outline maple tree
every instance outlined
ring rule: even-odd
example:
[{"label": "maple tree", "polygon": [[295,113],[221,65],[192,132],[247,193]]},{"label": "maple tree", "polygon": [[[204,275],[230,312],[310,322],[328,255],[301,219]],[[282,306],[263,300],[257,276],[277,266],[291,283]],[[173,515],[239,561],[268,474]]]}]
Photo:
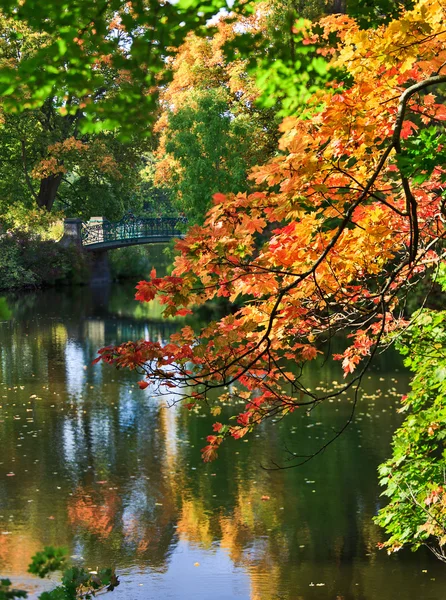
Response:
[{"label": "maple tree", "polygon": [[246,192],[253,188],[253,182],[246,178],[247,170],[255,164],[262,164],[277,151],[278,125],[281,118],[299,112],[311,94],[324,86],[331,76],[327,61],[305,37],[306,18],[314,19],[325,13],[344,12],[357,15],[360,23],[383,22],[395,14],[397,7],[393,2],[369,5],[350,1],[345,7],[337,3],[315,1],[305,3],[286,0],[264,0],[250,6],[240,15],[223,15],[210,27],[207,37],[191,32],[167,63],[173,79],[160,93],[161,112],[154,130],[160,135],[155,164],[154,182],[165,190],[190,222],[202,223],[206,210],[210,207],[212,193]]},{"label": "maple tree", "polygon": [[[138,341],[101,349],[98,360],[144,372],[141,387],[175,390],[189,408],[205,401],[209,390],[221,389],[221,403],[246,402],[234,425],[216,422],[203,450],[203,460],[212,460],[225,437],[241,438],[268,417],[282,417],[299,408],[307,409],[340,392],[317,395],[306,388],[302,375],[303,367],[321,353],[319,344],[340,331],[349,331],[349,345],[333,359],[340,360],[347,379],[343,389],[355,387],[357,397],[361,376],[376,348],[390,332],[405,325],[399,298],[431,266],[442,260],[445,210],[444,132],[445,107],[436,97],[446,80],[443,67],[446,57],[445,9],[442,2],[423,0],[396,20],[375,29],[361,30],[354,19],[341,14],[322,19],[323,34],[307,33],[310,44],[337,34],[337,45],[321,47],[321,52],[331,54],[332,64],[348,73],[350,85],[335,84],[315,94],[303,115],[286,118],[281,126],[280,155],[253,170],[251,176],[260,189],[252,194],[216,195],[203,227],[194,226],[177,245],[178,255],[172,275],[159,279],[153,270],[150,280],[138,283],[136,299],[147,302],[156,296],[165,306],[165,316],[190,314],[191,308],[219,296],[243,303],[235,312],[197,332],[187,325],[164,346],[152,341]],[[288,467],[310,458],[291,452]]]}]

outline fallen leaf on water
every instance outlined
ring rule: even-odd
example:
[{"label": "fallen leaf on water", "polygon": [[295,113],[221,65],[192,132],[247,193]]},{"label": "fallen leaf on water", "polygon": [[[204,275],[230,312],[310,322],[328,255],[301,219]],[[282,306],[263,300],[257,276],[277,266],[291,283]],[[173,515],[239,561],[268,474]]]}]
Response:
[{"label": "fallen leaf on water", "polygon": [[200,566],[200,563],[199,562],[195,562],[194,565],[196,567]]}]

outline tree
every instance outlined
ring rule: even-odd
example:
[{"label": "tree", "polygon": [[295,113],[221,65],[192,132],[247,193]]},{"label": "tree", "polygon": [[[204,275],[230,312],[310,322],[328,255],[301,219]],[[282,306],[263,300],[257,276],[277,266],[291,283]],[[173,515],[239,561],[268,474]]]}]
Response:
[{"label": "tree", "polygon": [[[81,134],[81,124],[85,117],[84,110],[89,102],[96,102],[106,93],[115,95],[120,88],[119,80],[123,75],[109,66],[109,60],[97,58],[96,68],[103,76],[105,86],[79,98],[60,89],[57,93],[52,89],[40,107],[26,109],[17,115],[3,111],[0,127],[1,154],[0,159],[0,190],[5,213],[12,204],[20,203],[30,208],[34,205],[51,212],[56,201],[56,207],[68,209],[71,215],[88,216],[95,213],[117,218],[132,201],[138,182],[138,167],[142,166],[141,154],[147,144],[144,140],[135,136],[126,143],[118,140],[115,132],[90,134]],[[0,15],[1,67],[19,71],[22,63],[33,59],[36,54],[53,39],[47,34],[34,31],[24,24]]]},{"label": "tree", "polygon": [[213,193],[246,192],[253,187],[245,175],[254,164],[262,164],[277,151],[277,128],[281,118],[301,111],[311,94],[323,87],[334,76],[342,81],[346,74],[333,70],[330,74],[327,61],[304,34],[309,21],[326,13],[345,12],[357,15],[362,23],[374,24],[388,20],[399,8],[392,0],[372,5],[350,2],[347,7],[318,1],[304,3],[287,0],[266,0],[248,8],[242,15],[220,17],[214,35],[203,37],[190,33],[169,64],[173,74],[172,80],[160,95],[161,114],[155,129],[160,135],[155,180],[170,191],[173,198],[191,222],[202,222]]},{"label": "tree", "polygon": [[[94,211],[115,218],[134,200],[139,178],[134,176],[138,155],[147,150],[135,136],[135,131],[149,136],[151,130],[150,124],[156,117],[158,90],[164,89],[172,74],[165,64],[191,28],[199,35],[210,35],[212,30],[201,26],[225,4],[222,0],[206,3],[194,0],[163,4],[150,0],[138,0],[131,5],[120,0],[94,5],[78,0],[61,11],[57,0],[45,3],[3,0],[0,39],[0,93],[7,116],[2,129],[3,201],[7,204],[18,197],[26,203],[33,201],[46,210],[51,210],[56,199],[72,213],[87,217],[92,213],[91,198],[104,198],[103,206],[96,206]],[[257,137],[255,152],[245,156],[246,168],[259,161],[262,148],[259,128],[271,121],[271,103],[283,102],[283,114],[290,112],[307,99],[307,92],[327,80],[324,59],[312,55],[312,47],[302,47],[300,31],[292,29],[296,14],[313,17],[324,10],[324,2],[296,3],[287,1],[261,3],[254,12],[250,4],[237,2],[232,5],[232,12],[243,12],[242,23],[247,36],[237,35],[236,44],[253,63],[264,109],[270,108],[254,129],[247,126],[255,121],[254,110],[241,125],[245,141]],[[101,130],[113,132],[92,145],[90,135]],[[117,144],[116,135],[130,143],[121,147]],[[10,114],[24,111],[21,119]],[[223,187],[219,191],[232,191],[232,187]],[[81,201],[89,205],[80,207]]]},{"label": "tree", "polygon": [[[66,5],[62,10],[58,0],[51,0],[43,6],[39,1],[2,0],[0,6],[5,16],[45,36],[45,43],[30,55],[25,55],[19,64],[3,64],[0,73],[0,91],[5,109],[14,112],[41,107],[53,92],[57,93],[59,114],[75,115],[80,106],[75,102],[67,102],[72,96],[85,103],[80,131],[88,134],[104,129],[120,128],[122,137],[131,136],[137,127],[146,126],[156,113],[157,89],[166,82],[168,75],[164,68],[166,58],[179,46],[190,29],[199,31],[209,18],[228,5],[224,0],[205,2],[198,0],[181,0],[175,3],[160,3],[155,0],[135,0],[130,4],[123,0],[114,0],[95,3],[77,0]],[[120,74],[118,81],[111,80],[109,76],[116,72]],[[109,70],[97,67],[106,64]],[[239,7],[236,1],[234,11]]]},{"label": "tree", "polygon": [[227,4],[222,0],[211,2],[184,0],[173,4],[147,0],[138,0],[132,4],[119,0],[91,3],[78,0],[61,9],[58,1],[46,3],[4,0],[0,5],[0,91],[4,121],[1,133],[3,145],[2,200],[6,205],[19,200],[51,210],[56,199],[74,215],[89,216],[93,213],[116,218],[138,200],[139,170],[143,167],[141,156],[148,148],[147,141],[156,112],[158,91],[170,77],[164,63],[192,27],[198,32],[206,20]]},{"label": "tree", "polygon": [[[203,450],[203,459],[212,461],[225,437],[242,438],[267,418],[282,417],[297,409],[305,410],[337,394],[339,390],[319,396],[306,388],[302,375],[304,367],[321,352],[319,344],[341,331],[349,332],[349,345],[332,359],[341,361],[346,380],[344,389],[354,388],[357,396],[363,372],[375,351],[389,333],[406,325],[402,315],[404,295],[429,268],[444,260],[442,245],[445,215],[444,124],[446,109],[436,96],[445,82],[446,39],[441,24],[445,15],[441,2],[421,0],[414,9],[379,29],[361,30],[354,19],[340,14],[322,19],[322,34],[308,32],[306,40],[313,44],[337,34],[338,41],[331,51],[331,65],[345,71],[347,84],[334,83],[329,89],[317,92],[302,115],[285,119],[281,127],[280,154],[265,165],[254,168],[251,177],[264,190],[234,195],[216,194],[203,227],[194,226],[176,246],[179,253],[172,276],[159,279],[153,271],[150,280],[138,283],[137,300],[150,302],[156,295],[165,306],[165,316],[190,314],[192,308],[220,295],[243,304],[237,311],[197,332],[187,325],[165,346],[144,340],[101,349],[98,360],[144,372],[140,386],[175,389],[189,408],[206,402],[209,390],[222,389],[221,403],[246,402],[234,425],[216,422]],[[287,466],[303,463],[310,458],[298,450],[291,452]]]},{"label": "tree", "polygon": [[210,204],[212,192],[232,192],[248,190],[247,172],[255,164],[266,161],[276,147],[277,129],[278,124],[273,111],[258,109],[255,104],[259,93],[252,78],[247,74],[244,61],[238,58],[228,62],[224,55],[224,44],[236,36],[234,25],[223,20],[219,22],[214,36],[205,39],[190,33],[169,66],[173,73],[173,80],[162,93],[160,100],[162,110],[155,129],[160,135],[155,176],[158,183],[172,190],[177,206],[194,222],[201,222]]}]

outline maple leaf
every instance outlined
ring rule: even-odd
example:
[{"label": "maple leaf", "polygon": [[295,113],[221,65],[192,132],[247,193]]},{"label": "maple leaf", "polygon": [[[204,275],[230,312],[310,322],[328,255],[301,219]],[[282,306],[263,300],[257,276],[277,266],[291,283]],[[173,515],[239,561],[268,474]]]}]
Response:
[{"label": "maple leaf", "polygon": [[144,302],[149,302],[154,299],[158,291],[156,287],[153,283],[145,281],[140,281],[136,287],[137,291],[135,295],[135,299]]}]

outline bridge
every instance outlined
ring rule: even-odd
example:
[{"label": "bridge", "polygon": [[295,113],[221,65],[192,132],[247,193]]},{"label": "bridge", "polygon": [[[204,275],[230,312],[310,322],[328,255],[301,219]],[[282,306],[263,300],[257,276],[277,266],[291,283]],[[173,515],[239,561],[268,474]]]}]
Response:
[{"label": "bridge", "polygon": [[60,242],[64,246],[76,245],[79,249],[92,253],[92,283],[100,283],[110,280],[110,272],[107,252],[109,250],[136,245],[162,243],[184,236],[187,219],[183,217],[137,217],[130,213],[117,222],[112,222],[102,217],[93,217],[87,223],[77,218],[69,218],[64,220],[64,234]]}]

